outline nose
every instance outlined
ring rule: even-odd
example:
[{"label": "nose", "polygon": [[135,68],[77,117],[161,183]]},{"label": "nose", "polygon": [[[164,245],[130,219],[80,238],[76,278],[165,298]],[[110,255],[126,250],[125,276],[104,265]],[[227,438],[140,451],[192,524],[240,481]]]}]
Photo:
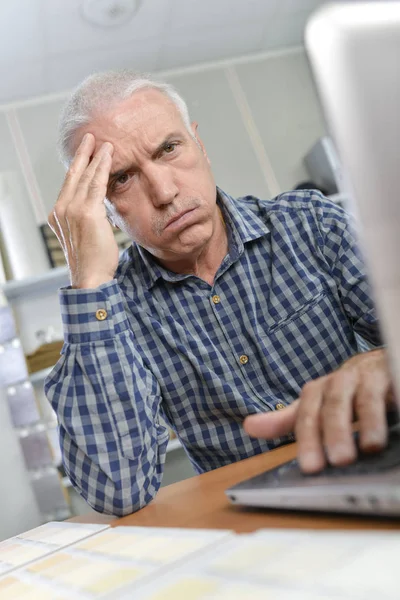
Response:
[{"label": "nose", "polygon": [[147,170],[146,177],[149,191],[149,195],[154,206],[159,208],[172,202],[177,196],[179,191],[174,179],[173,173],[171,169],[168,165],[152,164]]}]

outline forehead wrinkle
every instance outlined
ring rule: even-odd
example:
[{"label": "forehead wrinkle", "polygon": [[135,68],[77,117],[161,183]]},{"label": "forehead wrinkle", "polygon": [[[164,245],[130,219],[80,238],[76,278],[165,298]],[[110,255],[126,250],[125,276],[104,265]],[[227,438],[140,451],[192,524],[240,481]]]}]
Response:
[{"label": "forehead wrinkle", "polygon": [[[182,133],[176,130],[172,130],[162,137],[160,135],[160,141],[150,142],[148,144],[149,147],[144,149],[147,155],[152,159],[156,158],[159,153],[162,149],[164,145],[175,138],[182,137]],[[115,168],[114,172],[110,176],[110,178],[117,174],[121,174],[131,169],[137,170],[139,168],[139,164],[135,161],[129,159],[126,161],[122,160],[120,161],[116,155],[117,151],[114,155],[116,159],[116,166],[120,164],[119,168]],[[134,154],[134,150],[132,148],[132,154]]]},{"label": "forehead wrinkle", "polygon": [[154,90],[144,90],[117,104],[108,114],[102,115],[104,127],[104,139],[108,138],[114,146],[114,151],[110,179],[117,174],[125,172],[131,169],[137,170],[140,168],[141,158],[152,158],[154,155],[171,136],[185,136],[186,128],[178,110],[172,101],[158,92],[154,94]]}]

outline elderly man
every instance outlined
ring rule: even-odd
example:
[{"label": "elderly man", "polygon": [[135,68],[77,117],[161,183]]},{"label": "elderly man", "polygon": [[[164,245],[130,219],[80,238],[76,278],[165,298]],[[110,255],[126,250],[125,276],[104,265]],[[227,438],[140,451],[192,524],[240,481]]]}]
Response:
[{"label": "elderly man", "polygon": [[[299,460],[304,471],[315,472],[328,461],[339,466],[353,461],[356,451],[351,432],[354,413],[360,422],[362,449],[380,449],[386,442],[385,406],[391,386],[382,349],[358,355],[356,333],[375,346],[380,344],[376,320],[363,266],[344,212],[314,191],[291,192],[266,202],[250,196],[235,200],[216,187],[207,155],[194,123],[190,123],[186,105],[173,88],[127,72],[98,74],[84,81],[66,105],[61,120],[60,147],[69,171],[49,221],[66,253],[72,286],[59,292],[66,338],[63,354],[46,382],[46,392],[58,416],[65,468],[73,484],[95,510],[121,515],[137,510],[154,498],[161,481],[168,437],[165,422],[176,431],[197,473],[210,470],[270,449],[290,439],[285,436],[295,430],[299,445]],[[120,258],[109,220],[128,234],[134,243]]]}]

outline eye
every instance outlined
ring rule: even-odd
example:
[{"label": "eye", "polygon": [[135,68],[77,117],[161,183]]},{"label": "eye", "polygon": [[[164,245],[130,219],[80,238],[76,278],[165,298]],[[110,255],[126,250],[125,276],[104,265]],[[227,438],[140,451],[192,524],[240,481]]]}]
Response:
[{"label": "eye", "polygon": [[125,184],[128,180],[129,179],[129,175],[127,173],[123,173],[125,174],[121,174],[116,180],[115,183],[121,185]]},{"label": "eye", "polygon": [[131,179],[133,177],[133,173],[125,172],[127,173],[122,173],[117,177],[114,180],[111,184],[110,187],[111,192],[117,192],[127,184]]},{"label": "eye", "polygon": [[164,152],[168,154],[172,153],[175,149],[177,145],[175,142],[171,142],[166,144],[165,144],[164,148]]}]

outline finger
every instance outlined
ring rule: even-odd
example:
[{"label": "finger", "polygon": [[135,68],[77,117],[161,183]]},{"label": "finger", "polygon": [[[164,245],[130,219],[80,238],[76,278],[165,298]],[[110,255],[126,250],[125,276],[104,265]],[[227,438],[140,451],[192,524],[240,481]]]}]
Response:
[{"label": "finger", "polygon": [[95,155],[79,181],[73,203],[79,205],[84,202],[96,200],[100,197],[102,203],[106,194],[107,187],[111,164],[111,155],[113,151],[113,145],[106,141]]},{"label": "finger", "polygon": [[321,422],[324,446],[328,461],[333,465],[339,466],[346,465],[352,462],[356,459],[357,453],[356,445],[354,440],[352,424],[353,416],[353,410],[356,392],[359,381],[358,373],[351,369],[339,369],[326,379],[323,395],[323,400],[321,412]]},{"label": "finger", "polygon": [[357,393],[355,401],[355,409],[359,424],[359,443],[360,447],[363,451],[370,452],[381,450],[386,446],[388,437],[388,428],[386,416],[386,409],[391,397],[391,390],[389,374],[382,371],[380,372],[375,372],[369,376],[365,377]]},{"label": "finger", "polygon": [[320,471],[326,464],[326,459],[322,443],[320,413],[323,397],[323,390],[325,383],[326,377],[322,377],[306,384],[303,388],[300,397],[299,407],[295,427],[295,433],[298,446],[298,459],[301,469],[307,473],[312,473]]},{"label": "finger", "polygon": [[90,162],[90,158],[93,152],[95,145],[95,139],[93,135],[88,133],[83,138],[76,152],[73,160],[65,178],[64,182],[53,210],[48,219],[50,226],[54,227],[55,233],[59,232],[58,238],[61,245],[66,244],[66,236],[64,220],[65,210],[74,198],[76,190],[82,175]]},{"label": "finger", "polygon": [[113,146],[110,144],[106,144],[102,149],[103,151],[100,160],[97,165],[91,181],[89,185],[87,200],[92,202],[94,201],[103,204],[107,191],[112,161]]},{"label": "finger", "polygon": [[65,201],[69,201],[72,198],[82,176],[90,163],[93,152],[95,148],[95,138],[93,134],[87,133],[83,138],[76,152],[66,175],[57,203],[59,205],[63,205]]},{"label": "finger", "polygon": [[268,439],[274,439],[288,434],[294,431],[294,427],[298,406],[298,400],[297,400],[286,408],[278,412],[265,413],[248,416],[244,422],[244,428],[247,434],[253,437]]},{"label": "finger", "polygon": [[[53,219],[57,223],[63,243],[64,251],[67,256],[67,261],[69,265],[69,258],[74,255],[74,232],[85,213],[85,207],[90,206],[90,201],[97,195],[105,211],[103,203],[111,164],[111,157],[110,153],[113,149],[112,143],[104,143],[95,155],[82,176],[78,184],[73,197],[63,211],[54,211]],[[96,181],[96,175],[100,172],[102,175],[102,185]]]},{"label": "finger", "polygon": [[82,221],[88,217],[92,220],[98,210],[92,202],[97,201],[106,217],[104,202],[111,165],[111,153],[113,149],[111,144],[105,143],[96,154],[80,181],[73,200],[69,204],[65,211],[64,216],[60,224],[67,252],[73,256],[74,252],[74,238],[76,242],[76,229]]}]

